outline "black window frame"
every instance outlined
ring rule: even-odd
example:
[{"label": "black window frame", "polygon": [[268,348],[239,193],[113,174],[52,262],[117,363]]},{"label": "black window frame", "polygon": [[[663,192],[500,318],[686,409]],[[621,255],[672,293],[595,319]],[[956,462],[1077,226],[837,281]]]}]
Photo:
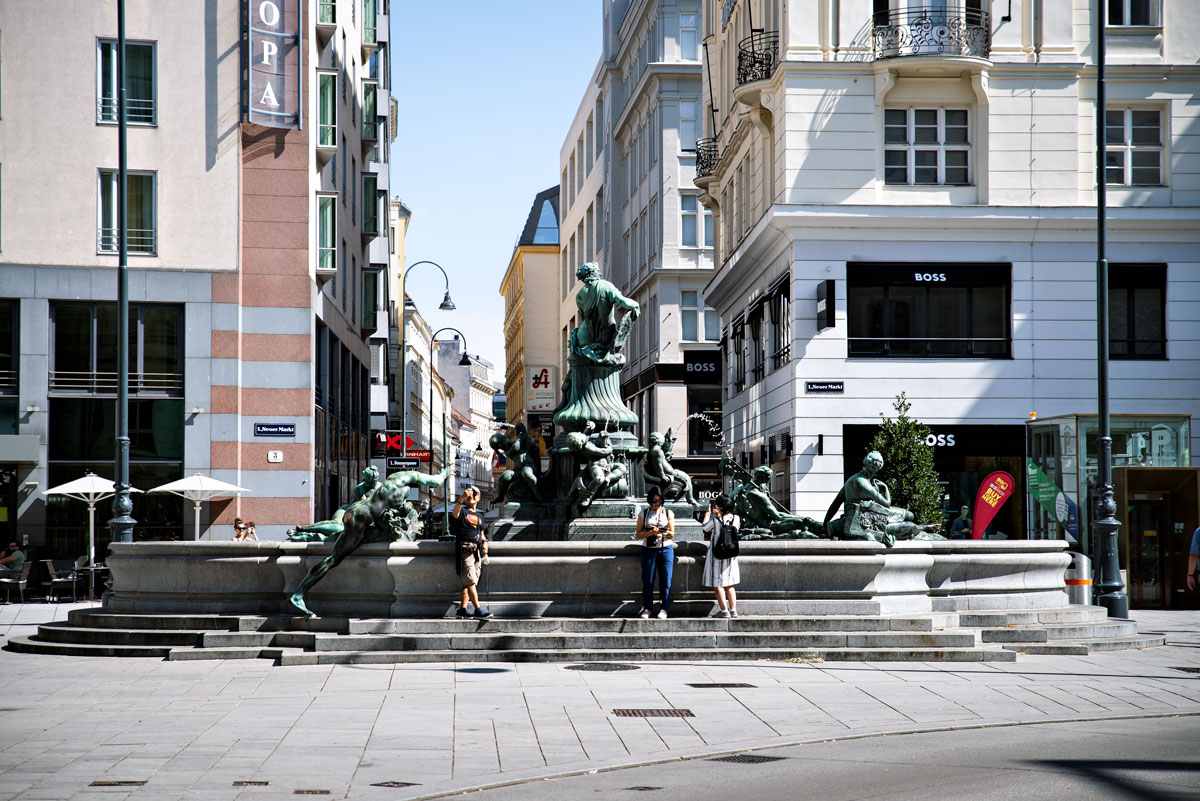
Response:
[{"label": "black window frame", "polygon": [[781,368],[790,361],[791,327],[791,287],[790,274],[786,274],[772,287],[767,300],[770,341],[770,351],[769,355],[772,372]]},{"label": "black window frame", "polygon": [[[847,264],[847,353],[849,358],[1012,359],[1012,267],[1010,263],[863,262]],[[966,314],[966,335],[957,337],[931,336],[938,324],[945,325],[944,318],[934,316],[931,292],[947,288],[965,290]],[[916,336],[903,337],[892,334],[893,296],[907,293],[911,299],[922,297],[920,327]],[[986,312],[979,301],[985,301],[983,290],[991,290],[1003,288],[1003,309],[997,316],[1003,325],[1003,337],[988,337],[975,334],[976,327],[986,324]],[[880,312],[867,320],[879,320],[878,333],[867,336],[856,335],[856,330],[864,322],[858,318],[860,293],[878,291]],[[959,353],[938,344],[961,342],[966,346]],[[988,342],[1004,344],[990,353]],[[923,350],[902,343],[924,343]]]},{"label": "black window frame", "polygon": [[742,391],[746,388],[746,367],[747,369],[745,318],[740,316],[731,326],[731,357],[730,362],[733,373],[733,395]]},{"label": "black window frame", "polygon": [[[100,342],[100,312],[102,308],[111,311],[115,318],[118,304],[114,302],[61,300],[50,302],[49,361],[49,392],[55,395],[117,395],[115,371],[100,370],[99,353],[103,346]],[[129,393],[135,395],[180,398],[184,396],[186,316],[186,305],[178,303],[131,303],[129,307]],[[179,371],[167,373],[148,373],[143,370],[147,353],[146,340],[146,311],[171,310],[176,312],[174,361]],[[57,342],[60,311],[71,308],[88,310],[89,324],[87,347],[88,370],[71,372],[60,370]]]},{"label": "black window frame", "polygon": [[[1108,265],[1109,314],[1109,358],[1114,360],[1145,361],[1167,361],[1167,265],[1160,263],[1123,263]],[[1138,338],[1138,295],[1130,290],[1149,289],[1158,291],[1158,324],[1160,335],[1158,339]],[[1116,319],[1113,307],[1114,301],[1121,302],[1115,295],[1124,290],[1123,297],[1125,329],[1130,336],[1120,339],[1113,338],[1113,329]],[[1132,353],[1138,344],[1155,343],[1158,352],[1142,353]],[[1124,342],[1129,348],[1121,354],[1113,349]]]}]

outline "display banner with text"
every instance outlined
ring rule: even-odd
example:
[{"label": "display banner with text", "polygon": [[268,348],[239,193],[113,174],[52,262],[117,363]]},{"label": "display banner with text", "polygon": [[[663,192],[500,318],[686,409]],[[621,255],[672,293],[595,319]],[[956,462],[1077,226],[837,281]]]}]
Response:
[{"label": "display banner with text", "polygon": [[1078,532],[1079,520],[1078,507],[1075,501],[1061,489],[1057,485],[1047,474],[1043,472],[1033,459],[1027,459],[1027,479],[1029,495],[1063,528],[1068,542],[1078,542]]},{"label": "display banner with text", "polygon": [[972,520],[971,529],[973,539],[982,539],[985,531],[992,521],[1001,507],[1013,493],[1015,482],[1013,478],[1009,473],[1002,471],[997,471],[988,475],[981,484],[976,498]]},{"label": "display banner with text", "polygon": [[248,103],[249,122],[279,128],[299,128],[300,120],[302,59],[300,46],[301,4],[298,0],[249,0],[249,54],[247,59],[249,70]]}]

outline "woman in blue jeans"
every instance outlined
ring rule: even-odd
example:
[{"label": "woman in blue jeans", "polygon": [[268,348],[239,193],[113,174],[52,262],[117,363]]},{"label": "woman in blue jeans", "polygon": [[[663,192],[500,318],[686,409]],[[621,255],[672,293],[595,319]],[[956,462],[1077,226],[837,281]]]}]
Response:
[{"label": "woman in blue jeans", "polygon": [[650,618],[653,601],[654,578],[659,577],[661,601],[657,617],[661,619],[667,619],[671,603],[670,592],[674,558],[674,516],[672,512],[664,508],[661,491],[656,488],[650,490],[647,497],[648,506],[637,515],[636,535],[642,542],[641,557],[643,596],[643,607],[639,617]]}]

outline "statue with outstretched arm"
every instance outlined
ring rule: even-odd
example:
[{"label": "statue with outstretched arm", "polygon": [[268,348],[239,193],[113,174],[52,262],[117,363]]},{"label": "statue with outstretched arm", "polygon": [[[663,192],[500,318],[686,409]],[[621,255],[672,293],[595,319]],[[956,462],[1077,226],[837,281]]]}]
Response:
[{"label": "statue with outstretched arm", "polygon": [[388,541],[392,538],[388,512],[400,508],[406,502],[409,488],[414,487],[432,488],[442,485],[452,473],[448,465],[439,475],[430,475],[415,471],[402,471],[390,474],[385,481],[364,497],[350,505],[342,516],[342,532],[337,536],[330,554],[309,571],[289,599],[290,604],[306,616],[314,616],[305,604],[305,594],[310,589],[360,545],[375,535]]}]

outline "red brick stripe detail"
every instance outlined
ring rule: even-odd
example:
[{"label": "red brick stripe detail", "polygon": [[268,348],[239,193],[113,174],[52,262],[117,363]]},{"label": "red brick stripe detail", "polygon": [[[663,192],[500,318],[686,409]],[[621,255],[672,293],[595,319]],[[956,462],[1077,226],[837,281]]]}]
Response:
[{"label": "red brick stripe detail", "polygon": [[303,276],[273,274],[269,275],[253,275],[243,274],[243,283],[242,307],[312,308],[313,283],[306,272]]},{"label": "red brick stripe detail", "polygon": [[238,388],[230,386],[212,386],[210,390],[211,413],[216,414],[229,414],[238,412]]},{"label": "red brick stripe detail", "polygon": [[238,299],[238,275],[234,273],[213,273],[212,278],[212,303],[236,303]]},{"label": "red brick stripe detail", "polygon": [[[212,469],[236,469],[270,471],[284,470],[291,471],[309,471],[313,470],[312,453],[312,446],[307,443],[277,442],[249,442],[241,444],[241,464],[238,463],[238,442],[211,442],[210,447],[210,463]],[[267,453],[272,450],[283,451],[283,460],[280,464],[267,462]]]},{"label": "red brick stripe detail", "polygon": [[[307,417],[312,414],[314,401],[312,389],[239,388],[230,386],[212,386],[211,391],[212,413],[239,413],[245,416],[262,416],[266,415]],[[240,391],[241,401],[240,410],[237,402]]]},{"label": "red brick stripe detail", "polygon": [[236,331],[223,331],[213,330],[211,336],[211,348],[212,358],[237,358],[238,352],[238,339]]}]

